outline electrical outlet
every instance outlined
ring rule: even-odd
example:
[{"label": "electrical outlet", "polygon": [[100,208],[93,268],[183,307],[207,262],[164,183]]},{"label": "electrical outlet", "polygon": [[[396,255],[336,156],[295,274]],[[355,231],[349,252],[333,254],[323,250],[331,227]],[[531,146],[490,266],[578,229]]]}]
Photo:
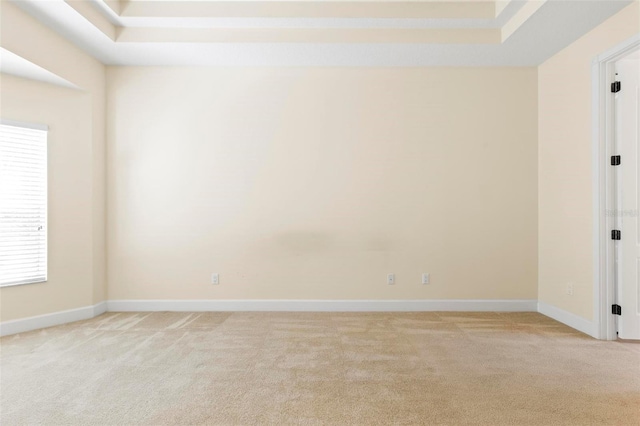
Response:
[{"label": "electrical outlet", "polygon": [[423,285],[430,284],[430,274],[428,273],[422,273],[422,283]]},{"label": "electrical outlet", "polygon": [[387,284],[392,285],[396,284],[395,283],[395,274],[392,273],[387,275]]},{"label": "electrical outlet", "polygon": [[573,295],[573,283],[569,283],[567,284],[566,293],[568,295]]},{"label": "electrical outlet", "polygon": [[219,274],[217,273],[212,273],[211,278],[211,284],[216,285],[220,284],[219,283]]}]

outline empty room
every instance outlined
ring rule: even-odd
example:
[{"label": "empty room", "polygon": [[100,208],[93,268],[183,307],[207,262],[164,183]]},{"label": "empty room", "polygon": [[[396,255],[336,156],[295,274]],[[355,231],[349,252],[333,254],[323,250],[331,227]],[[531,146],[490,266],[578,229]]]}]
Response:
[{"label": "empty room", "polygon": [[640,0],[0,0],[0,425],[640,425]]}]

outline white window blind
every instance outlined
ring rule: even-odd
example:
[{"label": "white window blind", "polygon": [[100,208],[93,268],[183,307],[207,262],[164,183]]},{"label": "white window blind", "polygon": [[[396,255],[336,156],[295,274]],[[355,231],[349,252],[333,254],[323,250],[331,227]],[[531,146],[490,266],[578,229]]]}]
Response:
[{"label": "white window blind", "polygon": [[0,286],[15,285],[47,281],[47,130],[1,122],[0,127]]}]

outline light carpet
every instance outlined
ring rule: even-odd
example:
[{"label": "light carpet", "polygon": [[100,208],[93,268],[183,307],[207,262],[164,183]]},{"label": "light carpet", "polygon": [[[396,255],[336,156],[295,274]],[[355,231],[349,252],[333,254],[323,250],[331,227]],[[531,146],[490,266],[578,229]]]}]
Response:
[{"label": "light carpet", "polygon": [[94,319],[2,338],[0,342],[0,422],[4,426],[30,424],[116,425],[213,424],[217,425],[296,424],[372,425],[377,424],[523,425],[640,425],[640,344],[598,341],[537,313],[248,313],[163,313],[107,313]]}]

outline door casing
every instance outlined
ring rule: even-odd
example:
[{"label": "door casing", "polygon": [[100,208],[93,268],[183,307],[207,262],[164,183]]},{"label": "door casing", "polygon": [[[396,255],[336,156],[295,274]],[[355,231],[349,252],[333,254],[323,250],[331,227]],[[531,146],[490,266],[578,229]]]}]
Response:
[{"label": "door casing", "polygon": [[593,337],[604,340],[613,340],[617,338],[615,317],[611,313],[611,305],[616,301],[614,274],[614,243],[609,236],[613,228],[614,216],[608,212],[614,212],[616,208],[614,201],[614,174],[609,160],[612,154],[614,118],[613,111],[613,95],[611,91],[611,84],[615,79],[614,65],[617,60],[640,48],[640,33],[594,58],[592,62],[592,135],[593,207],[594,226],[593,233],[594,262],[593,315]]}]

